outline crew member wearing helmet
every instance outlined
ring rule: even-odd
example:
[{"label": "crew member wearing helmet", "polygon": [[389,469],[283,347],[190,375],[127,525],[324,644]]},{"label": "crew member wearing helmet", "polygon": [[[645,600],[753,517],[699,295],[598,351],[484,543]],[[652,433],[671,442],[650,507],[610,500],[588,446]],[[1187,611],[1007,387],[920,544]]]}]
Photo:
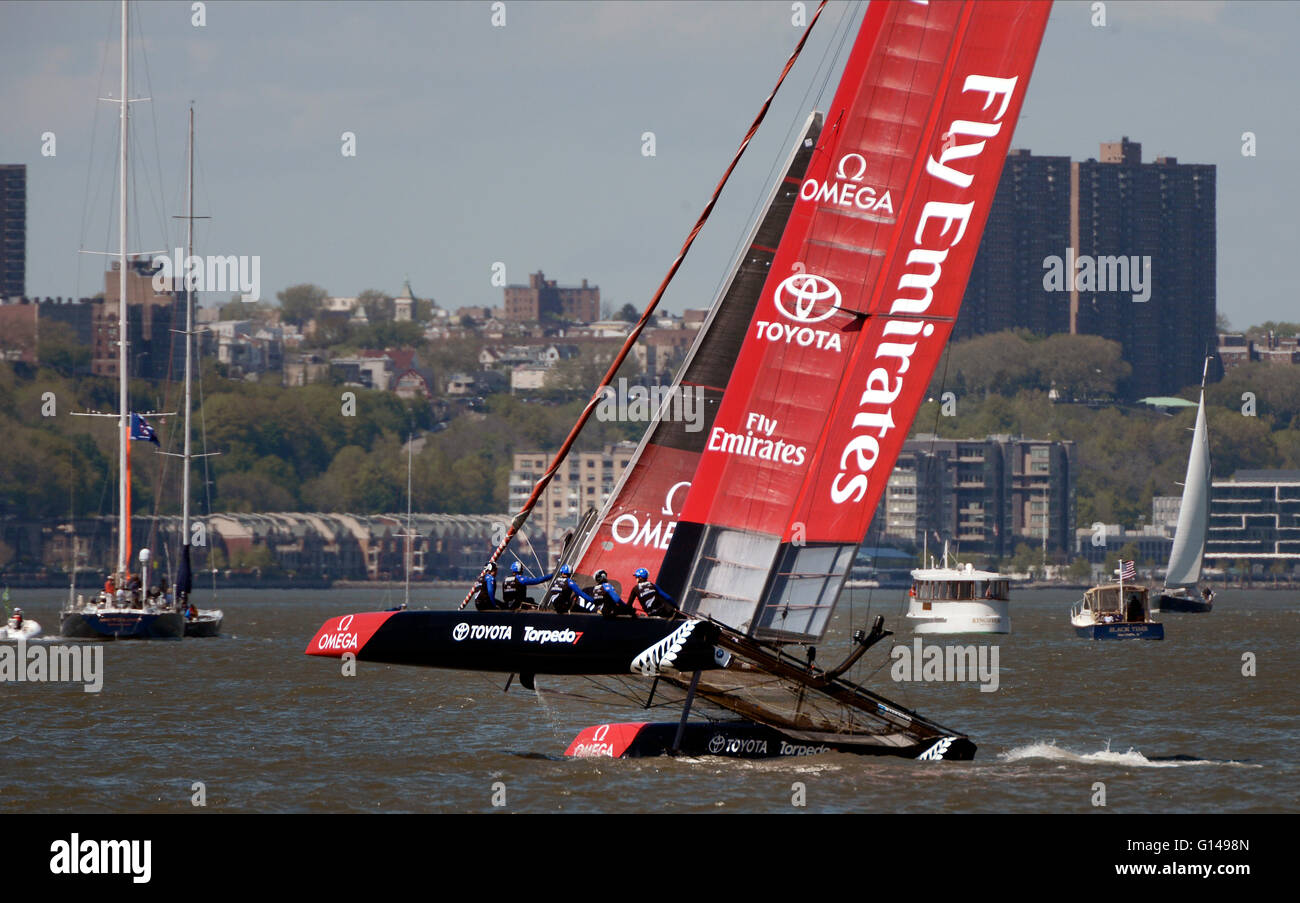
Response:
[{"label": "crew member wearing helmet", "polygon": [[496,599],[495,592],[496,588],[495,581],[496,563],[489,561],[475,583],[472,592],[477,610],[495,610],[503,607]]},{"label": "crew member wearing helmet", "polygon": [[11,617],[10,626],[14,629],[18,630],[22,628],[23,622],[23,614],[21,608],[15,608]]},{"label": "crew member wearing helmet", "polygon": [[511,573],[504,578],[502,585],[502,602],[504,607],[511,610],[517,609],[522,606],[533,607],[533,602],[527,595],[527,587],[546,582],[552,579],[554,573],[532,578],[524,576],[521,562],[517,560],[511,564]]},{"label": "crew member wearing helmet", "polygon": [[677,613],[677,609],[671,597],[649,579],[649,574],[647,568],[641,567],[634,572],[637,582],[634,591],[635,598],[645,612],[652,617],[673,618]]},{"label": "crew member wearing helmet", "polygon": [[611,618],[621,615],[636,616],[635,608],[623,601],[617,590],[608,580],[608,576],[605,570],[601,569],[594,574],[595,584],[590,591],[591,596],[604,617]]},{"label": "crew member wearing helmet", "polygon": [[596,610],[595,601],[572,580],[572,568],[566,564],[559,568],[557,577],[551,585],[543,608],[549,608],[561,614],[569,612],[576,605],[588,611]]}]

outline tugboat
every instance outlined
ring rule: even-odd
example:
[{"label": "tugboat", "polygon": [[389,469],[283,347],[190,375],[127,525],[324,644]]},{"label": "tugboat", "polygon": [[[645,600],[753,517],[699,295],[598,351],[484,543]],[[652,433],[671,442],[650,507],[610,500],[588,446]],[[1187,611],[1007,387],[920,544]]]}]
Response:
[{"label": "tugboat", "polygon": [[1148,587],[1133,583],[1125,584],[1124,580],[1129,577],[1136,579],[1135,563],[1120,561],[1120,582],[1095,586],[1086,591],[1083,599],[1075,603],[1071,611],[1071,622],[1079,636],[1095,639],[1139,639],[1160,640],[1164,638],[1163,624],[1151,619]]},{"label": "tugboat", "polygon": [[1008,579],[995,572],[975,570],[971,563],[949,565],[948,549],[945,543],[943,566],[912,570],[913,583],[908,592],[909,605],[906,617],[912,622],[915,634],[957,634],[976,633],[1007,634],[1011,631],[1009,611]]}]

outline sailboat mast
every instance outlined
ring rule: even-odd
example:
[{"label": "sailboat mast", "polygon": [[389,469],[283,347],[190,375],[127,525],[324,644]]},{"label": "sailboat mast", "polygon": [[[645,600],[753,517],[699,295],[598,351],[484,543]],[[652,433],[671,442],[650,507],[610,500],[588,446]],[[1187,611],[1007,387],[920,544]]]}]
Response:
[{"label": "sailboat mast", "polygon": [[412,505],[413,433],[408,436],[408,479],[407,496],[408,506],[406,523],[405,552],[406,550],[404,566],[405,582],[404,609],[409,607],[410,599],[410,575],[413,553],[413,537],[411,529]]},{"label": "sailboat mast", "polygon": [[119,539],[117,571],[120,576],[126,572],[128,564],[130,536],[130,495],[128,461],[129,422],[127,376],[127,155],[128,129],[128,0],[122,0],[121,33],[120,136],[119,161],[119,320],[118,328],[119,414]]},{"label": "sailboat mast", "polygon": [[188,261],[193,257],[193,173],[194,151],[194,113],[191,105],[189,112],[189,147],[188,151],[186,264],[182,275],[186,305],[184,408],[184,425],[182,487],[182,545],[188,548],[190,541],[189,511],[190,499],[192,354],[193,338],[193,308],[192,289],[188,273]]}]

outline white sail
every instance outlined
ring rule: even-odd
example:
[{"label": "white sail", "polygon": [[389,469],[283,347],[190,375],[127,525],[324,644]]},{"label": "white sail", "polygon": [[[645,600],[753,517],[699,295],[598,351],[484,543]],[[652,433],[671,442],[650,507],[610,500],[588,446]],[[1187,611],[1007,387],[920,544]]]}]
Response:
[{"label": "white sail", "polygon": [[1200,579],[1203,554],[1208,524],[1208,513],[1211,477],[1209,448],[1204,401],[1204,390],[1202,390],[1184,485],[1178,520],[1165,582],[1167,588],[1194,588]]}]

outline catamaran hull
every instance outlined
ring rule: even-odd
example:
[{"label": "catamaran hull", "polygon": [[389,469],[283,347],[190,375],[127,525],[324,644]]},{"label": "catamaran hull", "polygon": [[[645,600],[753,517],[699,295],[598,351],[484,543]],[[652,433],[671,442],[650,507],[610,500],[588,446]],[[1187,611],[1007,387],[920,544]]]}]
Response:
[{"label": "catamaran hull", "polygon": [[184,637],[212,637],[219,636],[223,620],[223,612],[219,610],[200,610],[197,617],[185,620]]},{"label": "catamaran hull", "polygon": [[[823,735],[793,735],[758,723],[739,721],[717,723],[687,722],[675,754],[694,757],[709,755],[747,759],[798,757],[835,752],[908,758],[965,761],[973,759],[977,746],[966,737],[958,735],[931,738],[899,745],[895,734],[883,740],[869,736]],[[678,723],[614,723],[585,728],[565,750],[568,756],[630,758],[666,755],[672,753],[679,728]]]},{"label": "catamaran hull", "polygon": [[1097,624],[1085,626],[1074,626],[1077,636],[1095,639],[1135,639],[1162,640],[1164,636],[1163,624],[1156,622],[1148,623],[1131,623]]},{"label": "catamaran hull", "polygon": [[1159,598],[1157,610],[1162,612],[1207,613],[1212,611],[1213,602],[1186,596],[1162,593]]},{"label": "catamaran hull", "polygon": [[535,611],[509,612],[409,610],[405,611],[360,613],[331,619],[318,631],[305,650],[308,655],[338,657],[351,652],[359,660],[465,670],[528,674],[655,674],[660,668],[684,672],[724,667],[728,656],[715,650],[718,628],[705,622],[639,618],[605,618],[598,615],[544,613]]},{"label": "catamaran hull", "polygon": [[123,610],[119,611],[92,611],[64,613],[61,620],[61,636],[69,638],[102,639],[180,639],[184,634],[184,616],[179,612],[150,612]]}]

